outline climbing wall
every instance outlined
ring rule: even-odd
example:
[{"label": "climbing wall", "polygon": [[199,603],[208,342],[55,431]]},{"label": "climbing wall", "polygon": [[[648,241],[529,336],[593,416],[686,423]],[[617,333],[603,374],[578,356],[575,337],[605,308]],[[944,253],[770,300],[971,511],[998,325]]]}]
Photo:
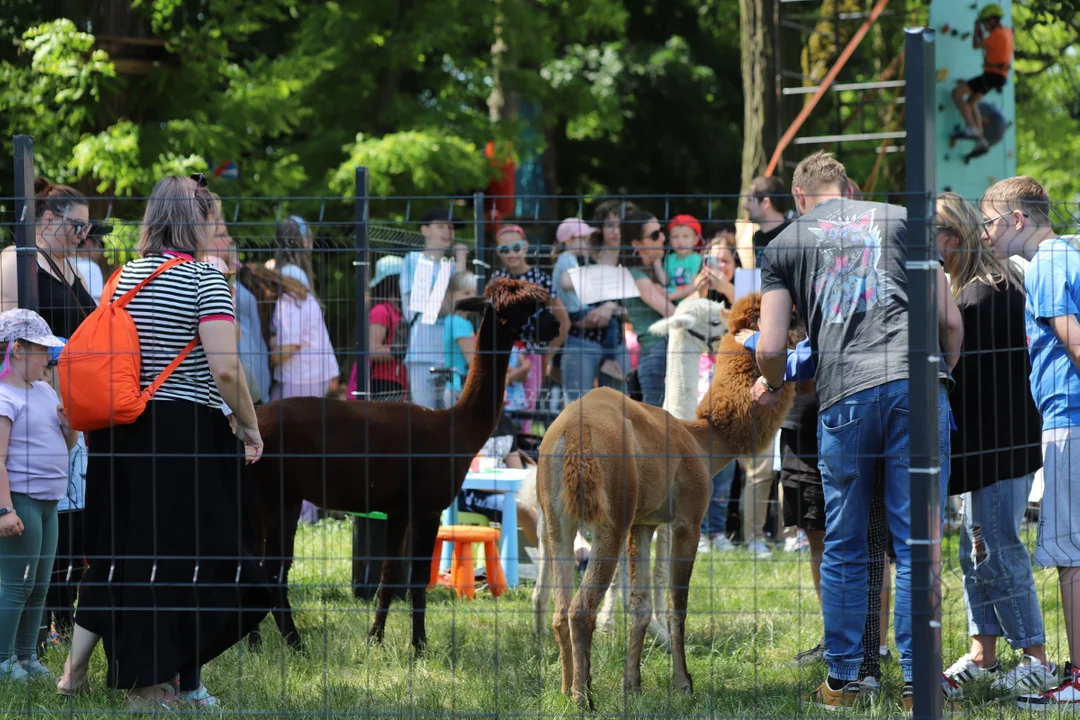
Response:
[{"label": "climbing wall", "polygon": [[[1014,86],[1015,74],[1011,70],[1007,83],[1000,93],[993,91],[984,96],[983,101],[998,106],[1011,124],[1002,140],[982,156],[964,163],[964,157],[975,148],[972,140],[959,140],[954,147],[950,147],[950,136],[955,125],[964,123],[951,97],[957,79],[972,79],[982,73],[982,51],[972,48],[972,34],[979,9],[989,4],[989,0],[931,0],[929,25],[937,31],[936,51],[937,145],[937,191],[951,190],[971,199],[977,199],[987,187],[996,181],[1016,174],[1016,156]],[[1005,12],[1004,25],[1012,28],[1011,0],[999,0],[999,4]]]}]

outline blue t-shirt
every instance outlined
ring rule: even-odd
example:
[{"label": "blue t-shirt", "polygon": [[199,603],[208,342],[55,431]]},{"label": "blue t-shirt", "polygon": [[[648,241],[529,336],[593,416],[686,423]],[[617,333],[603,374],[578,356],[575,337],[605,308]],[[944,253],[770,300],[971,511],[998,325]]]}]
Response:
[{"label": "blue t-shirt", "polygon": [[1025,321],[1031,364],[1030,378],[1032,395],[1043,419],[1043,430],[1080,425],[1080,373],[1074,365],[1065,347],[1058,338],[1049,322],[1051,318],[1068,315],[1080,316],[1080,252],[1065,240],[1058,238],[1041,244],[1025,275],[1026,302],[1025,307]]},{"label": "blue t-shirt", "polygon": [[452,380],[452,388],[456,391],[462,390],[462,382],[468,371],[468,363],[457,342],[457,339],[471,337],[475,334],[472,324],[465,318],[455,313],[444,318],[444,337],[443,344],[446,367],[450,367],[457,371]]},{"label": "blue t-shirt", "polygon": [[[435,367],[443,367],[446,355],[443,346],[444,318],[439,318],[434,325],[425,325],[418,317],[413,324],[413,318],[418,314],[408,311],[409,299],[412,289],[412,282],[422,253],[415,251],[407,254],[404,259],[403,266],[399,279],[403,313],[406,321],[412,323],[407,351],[404,363],[421,363]],[[432,288],[437,276],[437,271],[432,277]]]}]

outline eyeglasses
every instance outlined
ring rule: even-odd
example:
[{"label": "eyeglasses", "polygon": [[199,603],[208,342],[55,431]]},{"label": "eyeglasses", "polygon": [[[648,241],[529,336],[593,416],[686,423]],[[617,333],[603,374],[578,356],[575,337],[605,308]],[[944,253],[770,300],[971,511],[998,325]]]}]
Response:
[{"label": "eyeglasses", "polygon": [[497,248],[498,253],[501,254],[515,253],[519,252],[523,249],[524,245],[523,241],[518,241],[510,245],[499,245]]},{"label": "eyeglasses", "polygon": [[[988,230],[990,226],[997,222],[999,220],[1011,214],[1012,213],[1005,213],[983,221],[982,226],[984,230]],[[1030,215],[1028,213],[1021,211],[1021,215],[1025,218],[1030,218]]]},{"label": "eyeglasses", "polygon": [[91,224],[90,221],[83,221],[72,218],[66,216],[62,216],[63,221],[71,225],[76,235],[83,238],[88,234],[91,228]]}]

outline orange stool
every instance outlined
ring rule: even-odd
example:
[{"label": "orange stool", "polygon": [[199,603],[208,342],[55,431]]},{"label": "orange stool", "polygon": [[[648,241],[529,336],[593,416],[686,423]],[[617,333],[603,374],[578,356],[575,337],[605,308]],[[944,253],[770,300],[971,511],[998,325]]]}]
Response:
[{"label": "orange stool", "polygon": [[460,596],[464,595],[471,600],[475,597],[475,579],[472,546],[476,543],[484,543],[488,587],[492,595],[497,597],[503,594],[507,588],[506,580],[501,567],[497,543],[500,537],[500,531],[494,528],[478,526],[452,525],[439,528],[433,552],[429,588],[434,587],[437,582],[440,568],[443,542],[454,542],[454,547],[451,574],[451,584]]}]

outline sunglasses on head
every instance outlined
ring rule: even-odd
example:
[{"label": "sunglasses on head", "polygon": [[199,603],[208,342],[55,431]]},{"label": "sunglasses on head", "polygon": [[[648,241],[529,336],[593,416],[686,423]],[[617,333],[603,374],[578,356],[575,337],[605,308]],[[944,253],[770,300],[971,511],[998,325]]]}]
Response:
[{"label": "sunglasses on head", "polygon": [[205,177],[202,173],[195,173],[190,175],[190,179],[196,182],[197,188],[204,188],[208,186],[207,181]]},{"label": "sunglasses on head", "polygon": [[500,245],[496,248],[499,254],[507,254],[513,252],[519,252],[523,249],[524,245],[523,241],[518,241],[509,245]]}]

